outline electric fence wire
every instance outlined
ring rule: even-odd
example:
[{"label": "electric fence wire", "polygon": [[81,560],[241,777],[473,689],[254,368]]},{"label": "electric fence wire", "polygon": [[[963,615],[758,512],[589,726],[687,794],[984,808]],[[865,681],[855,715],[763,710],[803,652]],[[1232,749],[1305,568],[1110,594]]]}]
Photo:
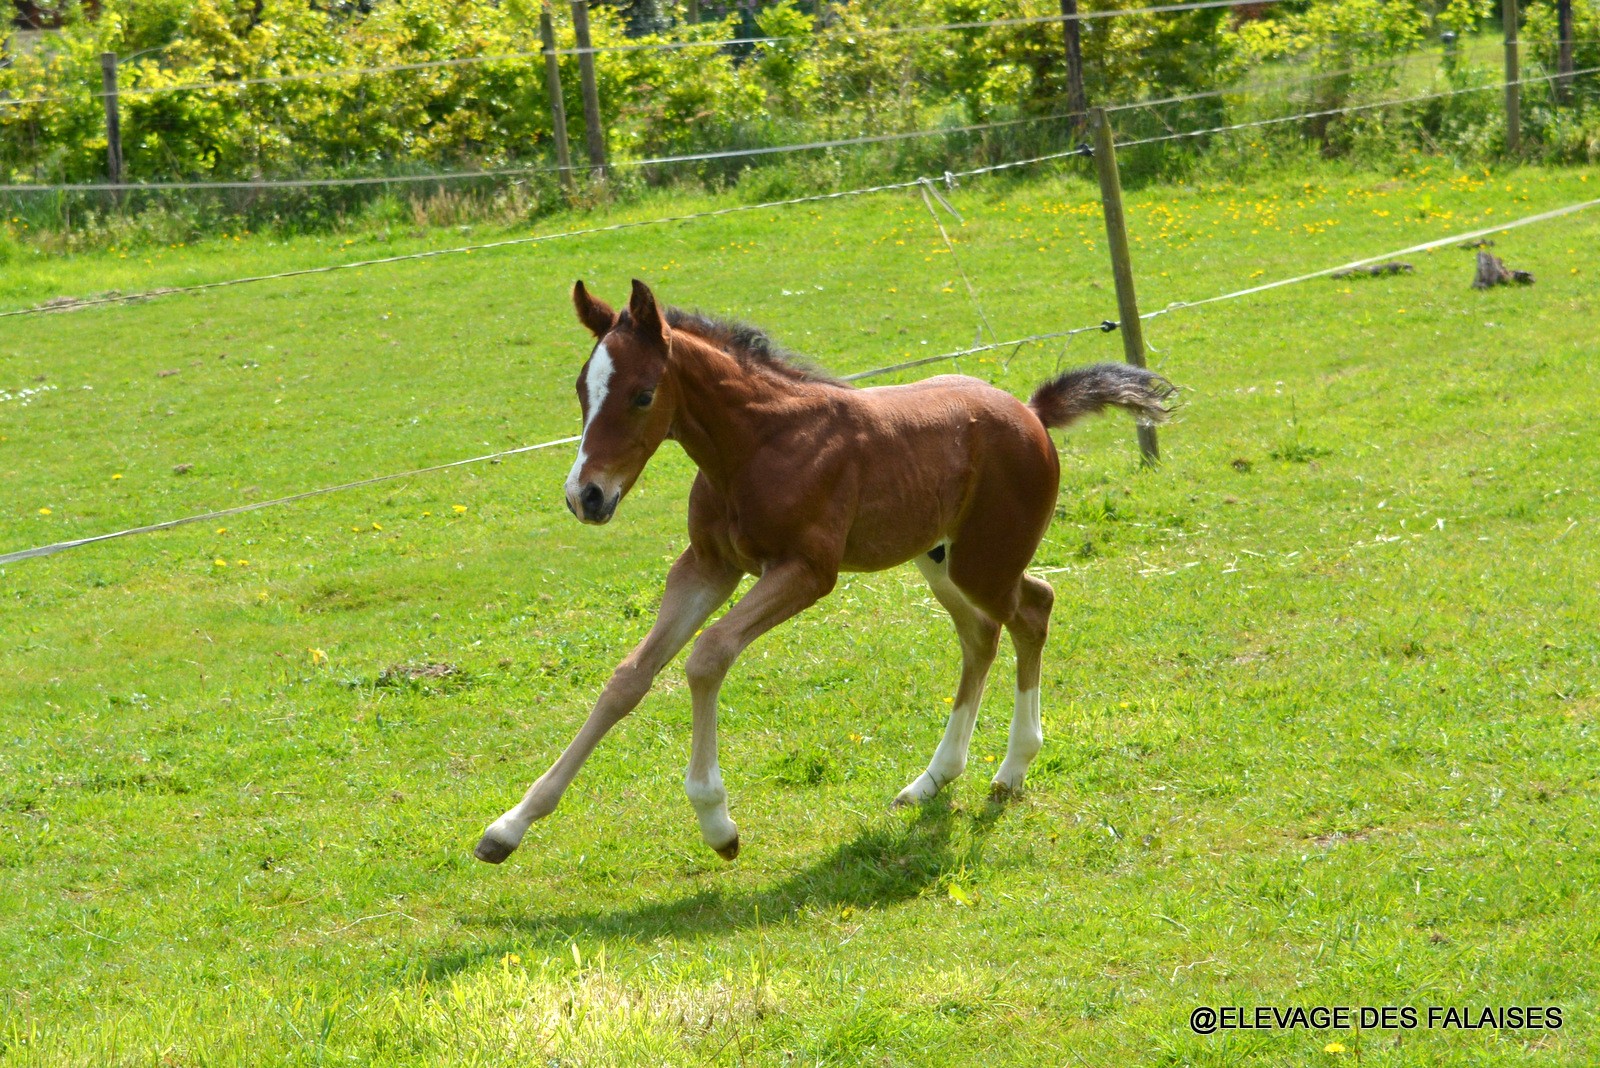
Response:
[{"label": "electric fence wire", "polygon": [[[447,255],[673,222],[682,222],[737,213],[918,187],[953,256],[954,250],[929,197],[931,192],[958,220],[960,216],[933,187],[931,179],[924,177],[910,181],[654,219],[633,221],[554,234],[541,235],[270,274],[124,296],[120,295],[70,303],[67,307],[76,308],[332,271]],[[564,437],[536,444],[404,472],[393,473],[282,497],[0,555],[0,565],[125,536],[156,531],[293,502],[326,494],[541,450],[576,441],[577,437]],[[1433,249],[1579,212],[1600,204],[1597,198],[1463,234],[1455,234],[1388,253],[1194,301],[1176,302],[1140,317],[1148,320],[1180,310],[1243,297],[1399,256]],[[1594,68],[1434,93],[1121,142],[1120,148],[1311,118],[1343,114],[1524,84],[1582,76],[1600,71]],[[1034,335],[919,358],[843,376],[843,381],[858,381],[978,353],[1074,336],[1084,332],[1115,329],[1118,324],[1108,319],[1099,324]],[[1081,148],[943,175],[948,185],[958,178],[977,176],[1082,153]],[[48,305],[0,313],[9,316],[63,310],[60,306]],[[1226,92],[1210,91],[1144,103],[1149,106]],[[969,281],[968,290],[983,325],[989,325]],[[1232,6],[1219,3],[1173,7]]]},{"label": "electric fence wire", "polygon": [[1600,72],[1600,67],[1591,67],[1563,74],[1550,74],[1433,93],[1300,113],[1292,115],[1178,132],[1118,142],[1115,147],[1119,149],[1273,125],[1309,119],[1357,113],[1376,109],[1499,89],[1514,85],[1520,86],[1577,77]]},{"label": "electric fence wire", "polygon": [[[0,318],[59,312],[102,305],[131,302],[255,283],[530,244],[666,224],[680,223],[770,209],[835,200],[919,187],[925,179],[916,179],[853,189],[708,210],[507,239],[292,270],[139,292],[56,302],[0,312]],[[955,172],[945,172],[939,180],[947,181],[990,174],[1083,154],[1082,147]]]},{"label": "electric fence wire", "polygon": [[60,551],[138,534],[150,533],[198,522],[213,520],[303,500],[331,493],[444,470],[482,462],[497,462],[505,457],[549,448],[579,440],[573,436],[408,471],[376,476],[339,485],[315,489],[273,499],[220,509],[177,519],[143,525],[103,534],[65,541],[0,555],[0,565],[53,554]]},{"label": "electric fence wire", "polygon": [[[555,173],[563,169],[556,165],[545,164],[523,167],[401,175],[340,178],[274,179],[122,183],[0,184],[0,193],[187,191],[210,189],[249,190],[280,188],[312,188],[415,183],[469,179],[486,179]],[[645,168],[664,165],[700,162],[901,141],[920,138],[975,133],[1033,123],[1053,122],[1073,117],[1067,113],[953,127],[745,149],[726,150],[610,162],[608,168]]]},{"label": "electric fence wire", "polygon": [[[925,179],[920,178],[854,189],[650,219],[630,221],[568,231],[398,255],[197,284],[79,300],[52,302],[27,308],[0,311],[0,318],[77,309],[86,307],[151,299],[157,297],[266,281],[562,239],[668,223],[676,223],[766,209],[854,197],[921,186]],[[1530,84],[1600,73],[1600,67],[1591,67],[1565,74],[1551,74],[1448,91],[1394,99],[1167,134],[1118,142],[1119,149],[1285,123],[1311,118],[1333,116],[1502,88],[1512,84]],[[958,172],[945,172],[945,181],[982,175],[1086,153],[1082,147]]]},{"label": "electric fence wire", "polygon": [[[102,534],[44,545],[0,555],[0,566],[73,548],[139,534],[149,533],[308,499],[322,495],[483,462],[497,462],[509,456],[538,451],[578,441],[578,436],[567,436],[531,445],[403,472],[392,473],[267,500]],[[1175,303],[1140,316],[1144,321],[1182,310],[1245,297],[1380,261],[1460,243],[1581,212],[1600,205],[1600,198],[1571,204],[1468,232],[1455,234],[1344,264],[1194,301]],[[1120,325],[1108,319],[1102,323],[1004,341],[906,361],[842,376],[842,381],[858,381],[979,353],[1098,331],[1108,332]]]},{"label": "electric fence wire", "polygon": [[1404,65],[1410,57],[1403,57],[1398,59],[1322,72],[1302,77],[1244,84],[1158,98],[1102,106],[1102,110],[1111,113],[1219,97],[1248,94],[1269,89],[1292,87]]},{"label": "electric fence wire", "polygon": [[709,47],[718,48],[812,40],[829,37],[880,36],[1055,24],[1189,11],[1277,3],[1283,0],[1201,0],[1197,2],[1037,16],[912,26],[864,27],[857,29],[828,29],[816,34],[733,39],[717,41],[685,41],[564,49],[557,49],[558,54],[575,55]]},{"label": "electric fence wire", "polygon": [[1177,311],[1240,298],[1357,268],[1455,244],[1466,244],[1515,229],[1578,213],[1600,205],[1600,198],[1595,198],[1463,233],[1456,233],[1407,247],[1306,273],[1197,300],[1174,302],[1161,309],[1141,314],[1140,320],[1149,320]]},{"label": "electric fence wire", "polygon": [[[921,186],[923,177],[910,180],[834,192],[643,220],[636,220],[582,229],[349,262],[141,292],[50,303],[0,312],[0,318],[69,310],[287,278],[548,241],[660,224],[684,222],[758,210],[853,197]],[[1415,96],[1205,128],[1119,142],[1119,149],[1285,123],[1311,118],[1339,115],[1502,88],[1509,84],[1530,84],[1597,73],[1600,67],[1590,67],[1564,75],[1555,74]],[[976,176],[1083,154],[1085,149],[1078,148],[957,172],[946,172],[946,181]]]},{"label": "electric fence wire", "polygon": [[[0,194],[121,193],[215,190],[249,190],[352,187],[525,177],[559,172],[562,168],[551,163],[519,167],[353,177],[130,182],[50,183],[0,183]],[[1058,122],[1076,117],[1066,112],[977,124],[743,149],[720,150],[610,162],[610,169],[641,169],[661,166],[756,157],[976,133],[1025,125]],[[1255,83],[1148,100],[1127,102],[1105,106],[1107,112],[1139,110],[1200,99],[1238,95],[1306,84],[1396,66],[1399,60],[1320,73],[1300,78]]]},{"label": "electric fence wire", "polygon": [[[271,499],[209,511],[176,519],[146,524],[107,533],[53,543],[0,555],[0,566],[56,553],[65,550],[135,535],[157,532],[195,523],[210,521],[334,493],[486,462],[497,463],[508,457],[547,449],[580,441],[580,436],[568,436],[456,461],[375,476]],[[911,368],[999,349],[1070,336],[1081,332],[1104,329],[1104,323],[1070,330],[1036,334],[993,344],[981,345],[845,375],[840,381],[860,381]]]},{"label": "electric fence wire", "polygon": [[924,178],[920,184],[921,198],[963,282],[978,323],[978,329],[974,344],[981,343],[983,331],[987,330],[991,341],[998,342],[998,337],[959,258],[954,245],[935,206],[935,200],[961,225],[965,225],[965,219],[934,186],[930,180]]},{"label": "electric fence wire", "polygon": [[[1200,0],[1193,2],[1057,15],[897,27],[865,27],[847,30],[827,28],[815,34],[735,38],[722,40],[646,42],[633,45],[608,45],[554,50],[556,55],[576,55],[709,48],[718,49],[822,40],[834,37],[877,36],[1010,27],[1247,6],[1276,3],[1282,0]],[[119,95],[144,95],[282,84],[311,80],[359,76],[374,73],[402,72],[542,58],[545,53],[539,50],[352,68],[341,68],[248,78],[151,86],[132,86],[118,90]],[[80,99],[75,96],[58,96],[0,99],[0,107]],[[90,99],[106,96],[104,89],[87,94]]]},{"label": "electric fence wire", "polygon": [[[1143,15],[1280,2],[1276,0],[1209,0],[1203,2],[1022,18],[901,27],[869,27],[846,31],[824,31],[817,34],[724,39],[701,41],[674,41],[553,50],[555,55],[571,55],[680,50],[690,48],[723,48],[826,40],[831,36],[867,36],[1009,27]],[[235,89],[364,76],[372,74],[398,73],[540,59],[546,52],[535,50],[357,67],[323,69],[237,79],[120,87],[116,94],[123,97],[157,95],[170,93]],[[81,96],[69,94],[16,98],[0,97],[0,108],[106,97],[104,88]],[[1526,46],[1557,46],[1560,38],[1531,38],[1514,42]],[[1566,43],[1574,46],[1600,43],[1598,38],[1579,38]],[[1381,32],[1354,37],[1385,38]]]}]

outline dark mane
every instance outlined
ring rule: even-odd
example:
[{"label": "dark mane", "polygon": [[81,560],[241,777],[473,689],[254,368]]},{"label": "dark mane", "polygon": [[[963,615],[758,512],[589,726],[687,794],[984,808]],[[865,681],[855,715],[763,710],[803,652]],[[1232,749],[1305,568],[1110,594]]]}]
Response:
[{"label": "dark mane", "polygon": [[666,320],[672,329],[686,331],[729,353],[748,366],[764,368],[792,380],[849,386],[844,382],[801,355],[778,345],[764,330],[735,320],[714,319],[700,313],[670,307],[665,309]]}]

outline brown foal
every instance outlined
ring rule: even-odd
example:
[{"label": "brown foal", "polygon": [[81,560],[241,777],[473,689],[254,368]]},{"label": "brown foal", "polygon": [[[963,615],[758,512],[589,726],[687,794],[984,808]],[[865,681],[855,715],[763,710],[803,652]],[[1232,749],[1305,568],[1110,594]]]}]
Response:
[{"label": "brown foal", "polygon": [[[664,439],[676,440],[699,467],[689,496],[689,546],[669,570],[658,619],[641,644],[618,666],[574,740],[521,800],[488,828],[475,850],[477,858],[498,864],[516,848],[532,822],[550,813],[600,739],[642,701],[660,670],[699,632],[686,666],[694,714],[686,788],[707,844],[730,861],[740,848],[717,763],[717,698],[730,666],[752,641],[830,593],[841,571],[877,571],[913,560],[956,625],[963,666],[948,725],[928,768],[897,795],[896,805],[925,801],[962,772],[1001,627],[1009,631],[1017,656],[1015,709],[1006,754],[992,784],[999,796],[1017,791],[1042,744],[1039,697],[1041,661],[1054,594],[1047,582],[1024,573],[1052,517],[1059,484],[1058,456],[1048,430],[1113,405],[1159,423],[1173,387],[1153,372],[1109,363],[1068,372],[1042,385],[1027,405],[977,379],[950,374],[903,386],[857,389],[799,364],[757,330],[659,306],[646,285],[635,280],[629,307],[619,314],[577,284],[572,293],[578,317],[598,340],[576,383],[585,429],[566,486],[567,505],[583,523],[605,524]],[[700,631],[747,573],[758,579],[720,620]]]}]

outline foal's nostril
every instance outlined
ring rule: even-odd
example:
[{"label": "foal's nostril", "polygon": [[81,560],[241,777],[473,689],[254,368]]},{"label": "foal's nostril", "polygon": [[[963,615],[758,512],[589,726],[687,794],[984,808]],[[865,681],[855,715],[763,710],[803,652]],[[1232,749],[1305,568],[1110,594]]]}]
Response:
[{"label": "foal's nostril", "polygon": [[579,500],[585,516],[589,518],[597,518],[601,512],[604,501],[604,495],[599,486],[593,483],[589,483],[585,486],[580,495]]}]

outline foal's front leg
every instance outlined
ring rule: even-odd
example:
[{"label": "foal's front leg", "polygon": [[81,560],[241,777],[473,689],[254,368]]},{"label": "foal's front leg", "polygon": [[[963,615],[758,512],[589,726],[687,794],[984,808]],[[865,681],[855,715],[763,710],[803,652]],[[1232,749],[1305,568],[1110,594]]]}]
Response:
[{"label": "foal's front leg", "polygon": [[649,690],[656,676],[735,589],[743,573],[691,547],[683,553],[670,569],[658,618],[644,641],[616,668],[583,726],[551,768],[530,787],[522,800],[489,826],[474,851],[477,859],[498,864],[514,851],[532,822],[549,814],[602,737],[637,706]]},{"label": "foal's front leg", "polygon": [[756,583],[725,616],[699,636],[686,664],[693,705],[691,755],[685,778],[686,791],[698,818],[704,841],[726,860],[733,860],[739,852],[739,835],[727,809],[727,794],[720,775],[717,758],[717,701],[721,684],[736,658],[754,639],[813,604],[834,588],[836,571],[820,569],[806,561],[790,561],[767,568]]}]

